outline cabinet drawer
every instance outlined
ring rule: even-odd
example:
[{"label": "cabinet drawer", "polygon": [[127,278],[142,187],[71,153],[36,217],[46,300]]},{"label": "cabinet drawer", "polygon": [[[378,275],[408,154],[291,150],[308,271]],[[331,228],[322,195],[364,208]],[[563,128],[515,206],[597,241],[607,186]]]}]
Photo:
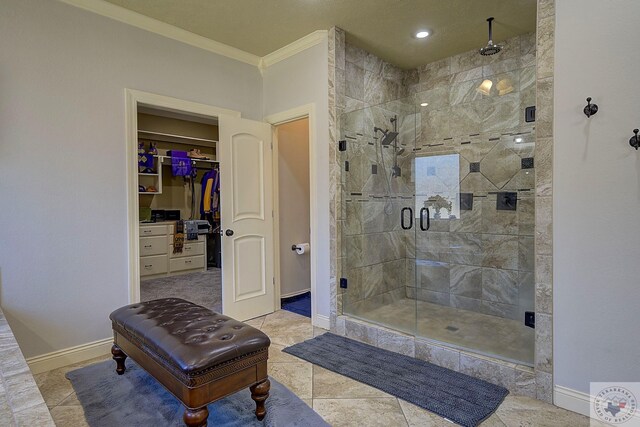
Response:
[{"label": "cabinet drawer", "polygon": [[170,260],[170,272],[178,271],[194,269],[200,269],[204,268],[204,256],[193,256],[191,257],[186,257],[174,258]]},{"label": "cabinet drawer", "polygon": [[166,235],[167,233],[167,225],[154,225],[152,226],[141,226],[139,231],[140,237]]},{"label": "cabinet drawer", "polygon": [[167,271],[168,257],[165,255],[161,255],[159,256],[152,256],[140,258],[140,276],[152,275],[166,273]]},{"label": "cabinet drawer", "polygon": [[182,253],[173,253],[173,244],[169,245],[169,254],[170,258],[175,258],[188,256],[199,255],[204,255],[204,242],[197,242],[193,243],[184,243]]},{"label": "cabinet drawer", "polygon": [[163,254],[167,254],[167,242],[165,236],[159,236],[157,237],[148,237],[140,238],[140,256],[146,256]]},{"label": "cabinet drawer", "polygon": [[[185,244],[189,242],[202,242],[206,240],[206,235],[198,235],[198,238],[193,240],[187,240],[187,237],[185,232],[184,238],[184,242]],[[172,244],[174,240],[174,234],[169,234],[168,239],[169,237],[169,243]]]}]

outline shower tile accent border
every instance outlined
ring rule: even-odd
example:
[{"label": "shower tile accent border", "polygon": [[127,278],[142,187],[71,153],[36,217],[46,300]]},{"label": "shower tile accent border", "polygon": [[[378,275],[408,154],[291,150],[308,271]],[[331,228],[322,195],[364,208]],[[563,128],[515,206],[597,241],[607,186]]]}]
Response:
[{"label": "shower tile accent border", "polygon": [[[552,198],[553,178],[552,169],[553,147],[553,81],[555,21],[555,0],[538,0],[536,40],[536,121],[535,166],[536,170],[535,193],[535,267],[535,308],[538,319],[535,337],[535,360],[533,368],[458,350],[440,343],[418,338],[342,315],[343,290],[338,287],[337,275],[341,270],[343,254],[339,238],[345,219],[341,197],[343,184],[340,170],[339,155],[335,149],[340,128],[339,119],[349,101],[352,109],[362,108],[361,103],[346,97],[345,78],[345,32],[335,27],[329,31],[329,60],[330,192],[330,269],[330,320],[331,330],[339,335],[365,339],[378,347],[410,355],[413,347],[414,356],[451,369],[467,373],[504,385],[514,394],[532,397],[553,404],[553,282],[552,278],[553,260],[552,224],[553,202]],[[428,77],[434,87],[438,85],[438,73],[450,75],[451,67],[464,68],[461,64],[445,60],[431,64],[428,70],[412,70],[404,74],[405,85],[416,84],[419,73],[432,73]],[[367,71],[372,71],[380,60],[364,51],[363,68]]]}]

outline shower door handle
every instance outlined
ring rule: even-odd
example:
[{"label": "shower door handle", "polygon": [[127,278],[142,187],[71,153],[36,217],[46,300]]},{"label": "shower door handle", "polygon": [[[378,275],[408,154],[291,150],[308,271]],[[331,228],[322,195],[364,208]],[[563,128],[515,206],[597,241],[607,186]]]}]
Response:
[{"label": "shower door handle", "polygon": [[[430,212],[428,208],[423,207],[420,211],[420,227],[421,231],[425,231],[429,230],[430,226]],[[426,211],[427,222],[426,229],[424,226],[424,215]]]},{"label": "shower door handle", "polygon": [[[411,229],[413,226],[413,212],[411,208],[410,207],[406,207],[401,210],[401,225],[402,229],[407,230]],[[409,226],[405,225],[405,211],[409,211],[410,215],[409,216]]]}]

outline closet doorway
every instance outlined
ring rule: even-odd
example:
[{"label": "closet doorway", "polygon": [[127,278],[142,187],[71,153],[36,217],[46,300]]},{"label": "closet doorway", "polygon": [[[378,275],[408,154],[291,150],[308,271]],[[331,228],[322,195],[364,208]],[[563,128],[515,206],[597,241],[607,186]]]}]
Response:
[{"label": "closet doorway", "polygon": [[244,320],[274,312],[276,304],[273,246],[273,215],[272,128],[268,124],[240,118],[240,112],[127,89],[127,148],[128,208],[130,297],[132,303],[159,298],[174,297],[191,301],[240,320]]},{"label": "closet doorway", "polygon": [[138,131],[138,162],[140,241],[140,301],[147,301],[162,298],[179,298],[194,302],[217,312],[222,312],[222,269],[220,231],[220,172],[217,149],[219,138],[217,118],[201,117],[138,105],[137,115]]}]

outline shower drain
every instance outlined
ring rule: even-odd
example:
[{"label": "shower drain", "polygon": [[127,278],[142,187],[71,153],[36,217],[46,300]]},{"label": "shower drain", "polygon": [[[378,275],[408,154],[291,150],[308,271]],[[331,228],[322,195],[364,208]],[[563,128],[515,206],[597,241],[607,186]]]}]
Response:
[{"label": "shower drain", "polygon": [[458,330],[459,328],[452,326],[448,326],[444,329],[450,330],[448,331],[452,331],[454,332]]}]

